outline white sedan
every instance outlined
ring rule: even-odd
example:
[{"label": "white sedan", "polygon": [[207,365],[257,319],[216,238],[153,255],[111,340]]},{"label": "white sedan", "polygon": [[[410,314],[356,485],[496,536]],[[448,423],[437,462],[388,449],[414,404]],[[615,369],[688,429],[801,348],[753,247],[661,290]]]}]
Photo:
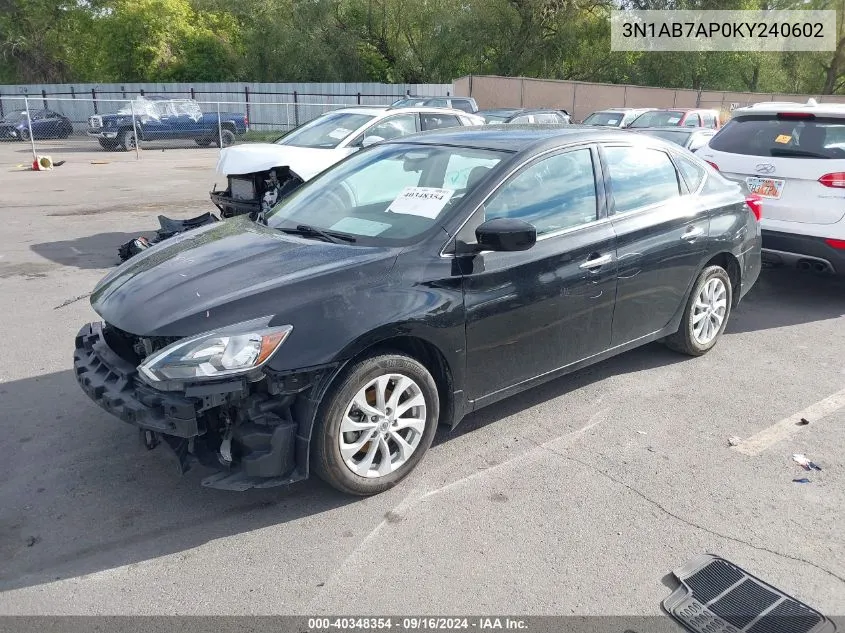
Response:
[{"label": "white sedan", "polygon": [[244,144],[222,149],[216,170],[228,179],[227,190],[211,191],[211,198],[224,217],[248,213],[255,217],[259,212],[269,210],[280,199],[311,178],[360,149],[382,141],[430,130],[462,126],[484,125],[484,121],[481,117],[458,110],[429,107],[351,107],[331,111],[301,126],[273,143],[256,143]]}]

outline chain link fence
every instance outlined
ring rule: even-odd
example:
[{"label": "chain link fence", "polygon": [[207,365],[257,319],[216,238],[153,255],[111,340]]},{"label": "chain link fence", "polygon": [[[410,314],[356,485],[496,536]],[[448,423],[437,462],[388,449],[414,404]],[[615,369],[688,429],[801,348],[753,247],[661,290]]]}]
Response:
[{"label": "chain link fence", "polygon": [[0,96],[0,142],[27,144],[35,157],[42,154],[81,151],[115,151],[132,152],[140,159],[144,150],[207,147],[226,147],[234,144],[254,142],[272,142],[291,130],[329,111],[349,106],[388,105],[396,98],[390,95],[365,97],[361,95],[342,101],[333,96],[325,98],[323,102],[298,100],[287,102],[272,101],[272,95],[251,94],[249,100],[205,101],[180,96],[148,95],[131,95],[125,99],[9,96]]}]

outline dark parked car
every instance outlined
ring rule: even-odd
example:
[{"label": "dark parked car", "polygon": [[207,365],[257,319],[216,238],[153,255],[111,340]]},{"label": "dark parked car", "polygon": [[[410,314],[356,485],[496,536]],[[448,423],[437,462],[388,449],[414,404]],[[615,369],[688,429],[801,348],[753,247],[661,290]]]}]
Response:
[{"label": "dark parked car", "polygon": [[733,309],[756,281],[761,267],[759,205],[695,156],[659,139],[610,129],[500,127],[457,128],[388,141],[354,154],[300,187],[258,223],[241,216],[184,233],[145,251],[108,275],[95,287],[90,303],[104,321],[84,325],[75,340],[74,371],[84,391],[107,411],[140,428],[148,448],[162,442],[174,450],[184,470],[195,461],[219,469],[204,485],[235,490],[284,484],[303,479],[312,470],[341,491],[365,495],[389,489],[416,467],[431,442],[438,422],[455,426],[466,414],[545,381],[651,341],[664,340],[672,348],[696,357],[714,347]]},{"label": "dark parked car", "polygon": [[483,117],[488,124],[567,124],[571,123],[569,113],[564,110],[544,109],[504,108],[479,111],[477,114]]},{"label": "dark parked car", "polygon": [[0,140],[30,140],[30,126],[35,139],[61,139],[69,137],[73,132],[72,122],[67,117],[52,110],[30,110],[30,121],[28,125],[26,111],[15,111],[8,114],[0,121]]},{"label": "dark parked car", "polygon": [[234,143],[238,135],[248,132],[249,124],[246,114],[225,112],[204,113],[194,99],[170,99],[159,96],[138,97],[121,107],[116,114],[92,115],[88,120],[88,135],[96,138],[104,149],[112,150],[120,148],[128,151],[134,149],[138,142],[177,139],[193,139],[198,146],[221,145],[226,147]]},{"label": "dark parked car", "polygon": [[715,130],[708,128],[701,128],[658,127],[654,128],[631,128],[631,131],[642,133],[669,141],[681,146],[688,150],[693,151],[705,146],[712,137],[716,134]]},{"label": "dark parked car", "polygon": [[478,111],[478,107],[474,98],[468,97],[423,97],[410,95],[392,103],[391,106],[396,108],[425,106],[430,107],[457,109],[469,113],[474,113]]}]

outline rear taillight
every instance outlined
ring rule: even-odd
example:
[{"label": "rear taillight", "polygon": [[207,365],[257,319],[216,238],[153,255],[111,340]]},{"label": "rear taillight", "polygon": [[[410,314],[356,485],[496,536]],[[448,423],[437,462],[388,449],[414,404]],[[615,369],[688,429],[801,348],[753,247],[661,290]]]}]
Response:
[{"label": "rear taillight", "polygon": [[249,121],[248,116],[245,116],[244,119],[244,124],[247,128],[249,125]]},{"label": "rear taillight", "polygon": [[836,249],[845,249],[845,240],[829,238],[824,240],[826,244]]},{"label": "rear taillight", "polygon": [[709,161],[704,161],[706,162],[717,171],[719,171],[719,169],[718,165],[713,162]]},{"label": "rear taillight", "polygon": [[836,188],[845,188],[845,172],[836,172],[824,175],[818,179],[818,182],[827,187]]},{"label": "rear taillight", "polygon": [[752,194],[746,198],[746,203],[751,210],[755,217],[758,222],[762,219],[762,199],[758,196]]}]

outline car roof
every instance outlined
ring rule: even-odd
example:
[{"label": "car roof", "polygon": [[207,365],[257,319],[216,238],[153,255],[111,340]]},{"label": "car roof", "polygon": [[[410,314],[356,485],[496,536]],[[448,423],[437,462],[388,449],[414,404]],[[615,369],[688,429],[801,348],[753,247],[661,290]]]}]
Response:
[{"label": "car roof", "polygon": [[[470,126],[431,131],[390,140],[384,143],[406,143],[455,146],[514,152],[521,152],[535,147],[540,148],[546,145],[550,147],[585,141],[611,141],[625,139],[638,143],[647,142],[639,135],[632,135],[623,130],[612,128],[598,128],[590,126],[566,125],[498,125]],[[649,142],[659,143],[660,139],[649,138]]]},{"label": "car roof", "polygon": [[401,107],[381,106],[350,106],[329,111],[323,114],[340,112],[354,114],[370,114],[383,115],[392,114],[398,111],[409,112],[437,113],[448,114],[457,114],[464,115],[471,114],[460,110],[455,109],[431,106],[405,106]]},{"label": "car roof", "polygon": [[691,127],[667,126],[652,126],[654,127],[631,128],[631,131],[638,132],[658,131],[679,132],[683,131],[690,132],[717,132],[712,128],[699,126]]},{"label": "car roof", "polygon": [[801,112],[810,113],[819,116],[831,115],[836,116],[845,116],[845,104],[833,103],[819,103],[814,99],[809,99],[806,103],[790,102],[764,102],[753,104],[751,106],[735,109],[732,113],[732,118],[747,116],[757,114],[774,114],[786,112]]}]

